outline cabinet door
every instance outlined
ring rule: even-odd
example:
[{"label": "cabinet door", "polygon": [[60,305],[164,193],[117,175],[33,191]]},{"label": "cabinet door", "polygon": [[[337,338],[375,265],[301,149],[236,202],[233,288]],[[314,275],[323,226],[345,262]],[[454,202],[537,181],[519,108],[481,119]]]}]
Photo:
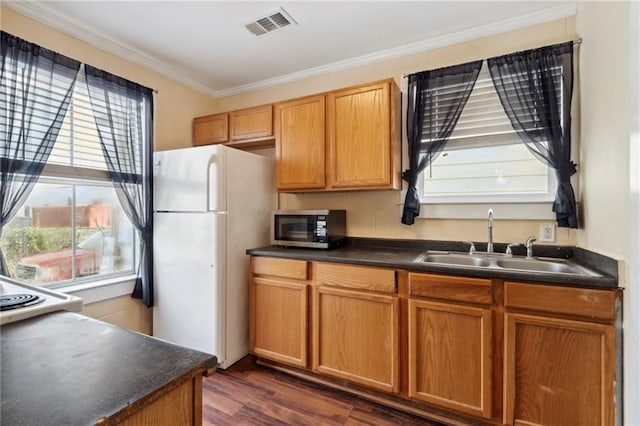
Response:
[{"label": "cabinet door", "polygon": [[508,313],[505,318],[505,350],[504,423],[511,425],[580,426],[614,425],[615,367],[615,326],[529,315]]},{"label": "cabinet door", "polygon": [[491,366],[492,324],[491,309],[409,299],[409,397],[458,411],[487,418],[491,417],[492,370]]},{"label": "cabinet door", "polygon": [[325,103],[323,95],[319,95],[277,104],[275,108],[276,160],[276,168],[277,190],[321,189],[325,187]]},{"label": "cabinet door", "polygon": [[251,139],[268,138],[273,136],[273,108],[271,104],[263,106],[235,111],[229,112],[230,128],[230,134],[231,140],[242,140]]},{"label": "cabinet door", "polygon": [[[117,417],[113,417],[108,419],[100,419],[97,424],[116,424],[120,426],[168,425],[191,425],[195,426],[202,425],[202,376],[195,376],[195,377],[168,391],[159,398],[141,408],[129,416],[119,421]],[[135,403],[127,408],[137,405]]]},{"label": "cabinet door", "polygon": [[282,362],[303,367],[307,366],[308,295],[308,284],[287,281],[261,278],[254,277],[252,281],[251,296],[251,351],[256,355]]},{"label": "cabinet door", "polygon": [[196,118],[193,120],[192,137],[194,146],[222,143],[229,141],[228,124],[228,116],[227,112],[222,114],[219,114]]},{"label": "cabinet door", "polygon": [[392,187],[392,145],[391,96],[390,81],[377,84],[333,92],[327,95],[327,135],[329,154],[329,187],[334,189],[345,188],[378,187]]},{"label": "cabinet door", "polygon": [[387,392],[398,392],[398,361],[399,351],[398,328],[398,296],[384,295],[325,287],[316,287],[314,291],[313,352],[313,371],[344,379]]}]

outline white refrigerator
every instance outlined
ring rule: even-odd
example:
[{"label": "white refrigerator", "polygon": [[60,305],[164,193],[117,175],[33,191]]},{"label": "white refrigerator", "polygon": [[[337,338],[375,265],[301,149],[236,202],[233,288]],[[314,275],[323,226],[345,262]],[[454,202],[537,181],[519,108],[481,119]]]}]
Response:
[{"label": "white refrigerator", "polygon": [[270,217],[275,208],[274,164],[271,158],[218,145],[162,151],[154,153],[154,282],[153,335],[170,342],[216,355],[221,368],[226,368],[246,355],[249,349],[249,261],[245,249],[268,245],[270,240]]}]

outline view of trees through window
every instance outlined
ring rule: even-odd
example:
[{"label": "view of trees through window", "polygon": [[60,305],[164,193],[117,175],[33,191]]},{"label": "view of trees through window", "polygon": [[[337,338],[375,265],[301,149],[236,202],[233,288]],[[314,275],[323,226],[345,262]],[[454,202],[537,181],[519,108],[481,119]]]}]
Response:
[{"label": "view of trees through window", "polygon": [[8,264],[10,276],[19,280],[32,283],[55,283],[85,277],[133,270],[134,258],[134,230],[121,208],[112,186],[62,183],[38,183],[25,204],[4,229],[0,244]]},{"label": "view of trees through window", "polygon": [[[68,284],[78,279],[86,279],[116,273],[134,273],[136,250],[134,229],[121,207],[113,186],[109,178],[83,72],[80,73],[74,87],[70,105],[44,171],[27,200],[8,224],[3,227],[0,245],[9,269],[9,276],[24,282],[49,285]],[[37,139],[37,131],[32,129],[33,136]]]}]

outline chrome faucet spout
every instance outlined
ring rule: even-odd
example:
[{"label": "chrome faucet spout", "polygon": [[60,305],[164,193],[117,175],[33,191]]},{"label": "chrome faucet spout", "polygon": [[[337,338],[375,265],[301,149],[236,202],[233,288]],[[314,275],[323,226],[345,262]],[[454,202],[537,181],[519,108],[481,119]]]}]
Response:
[{"label": "chrome faucet spout", "polygon": [[528,238],[525,244],[526,250],[526,255],[527,259],[529,259],[533,258],[533,245],[532,243],[537,240],[534,236]]},{"label": "chrome faucet spout", "polygon": [[489,208],[488,213],[488,238],[487,249],[487,253],[492,253],[494,252],[493,243],[493,217],[494,219],[493,210]]}]

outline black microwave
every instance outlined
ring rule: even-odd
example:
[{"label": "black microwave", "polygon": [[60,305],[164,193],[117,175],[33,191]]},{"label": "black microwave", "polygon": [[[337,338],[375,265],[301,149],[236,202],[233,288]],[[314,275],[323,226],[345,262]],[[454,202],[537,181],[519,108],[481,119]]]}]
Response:
[{"label": "black microwave", "polygon": [[274,213],[272,225],[272,245],[303,247],[326,249],[335,248],[344,244],[346,237],[346,210],[281,210]]}]

